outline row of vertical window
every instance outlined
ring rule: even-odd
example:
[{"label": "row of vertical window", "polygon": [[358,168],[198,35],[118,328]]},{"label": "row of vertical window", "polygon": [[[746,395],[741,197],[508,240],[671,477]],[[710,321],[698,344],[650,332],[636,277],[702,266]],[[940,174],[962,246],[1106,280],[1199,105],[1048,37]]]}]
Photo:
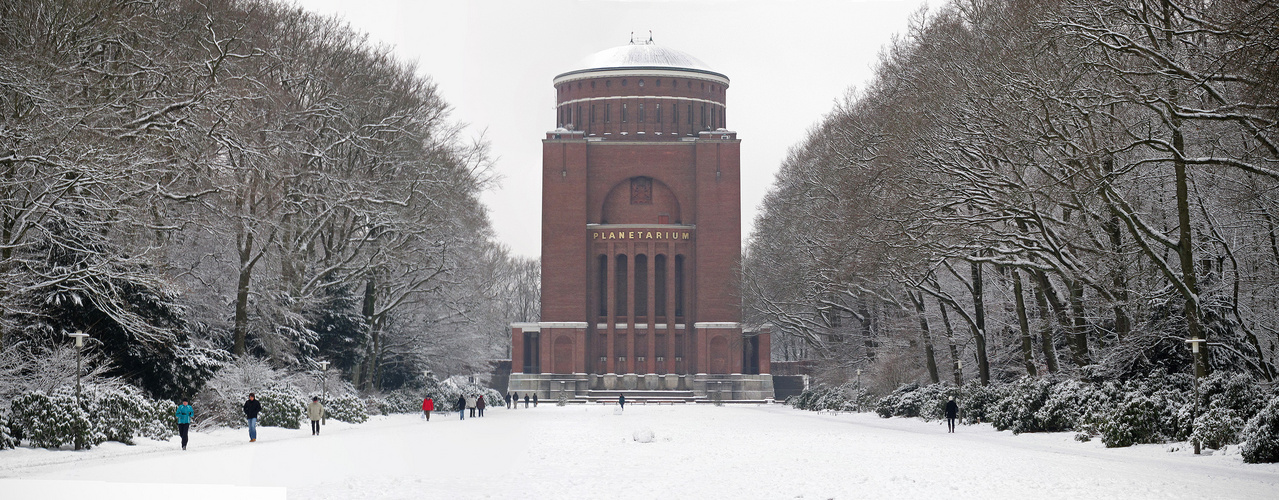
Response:
[{"label": "row of vertical window", "polygon": [[[648,316],[648,279],[649,269],[647,255],[641,254],[635,256],[634,267],[635,284],[628,284],[628,256],[619,254],[615,257],[614,280],[615,311],[616,316],[627,316],[628,292],[633,291],[636,316]],[[659,254],[653,258],[654,290],[654,316],[666,316],[667,288],[666,278],[667,268],[667,255]],[[608,316],[608,256],[599,254],[597,261],[598,316]],[[675,316],[684,316],[684,255],[676,255],[673,268],[674,278],[674,286]]]},{"label": "row of vertical window", "polygon": [[[694,116],[699,116],[699,123],[713,129],[725,126],[726,122],[726,109],[721,106],[708,106],[704,103],[699,104],[696,109],[693,103],[688,103],[683,114],[684,119],[688,125],[694,125]],[[680,121],[680,107],[677,103],[664,106],[660,102],[651,106],[654,123],[665,123],[664,114],[670,118],[670,123],[674,124]],[[579,104],[575,107],[568,105],[560,107],[559,127],[575,124],[574,118],[582,118],[584,109],[583,105]],[[590,104],[588,110],[587,123],[593,124],[597,123],[597,118],[602,118],[603,123],[611,123],[613,106],[609,104],[602,105],[603,113],[601,117],[595,104]],[[649,114],[644,103],[638,103],[635,112],[636,123],[649,123]],[[630,108],[628,103],[620,103],[620,123],[628,123],[632,117]],[[666,108],[671,108],[669,114],[664,113]]]}]

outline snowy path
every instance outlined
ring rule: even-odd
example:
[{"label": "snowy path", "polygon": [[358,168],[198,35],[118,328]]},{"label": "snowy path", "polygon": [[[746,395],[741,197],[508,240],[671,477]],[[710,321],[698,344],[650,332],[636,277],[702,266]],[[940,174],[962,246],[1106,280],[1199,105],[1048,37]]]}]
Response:
[{"label": "snowy path", "polygon": [[[222,486],[183,486],[185,492],[224,488],[228,485],[266,487],[284,487],[289,499],[406,498],[806,498],[1071,498],[1279,498],[1279,464],[1247,465],[1233,452],[1197,457],[1184,450],[1169,453],[1170,444],[1107,450],[1099,442],[1077,443],[1070,433],[1014,436],[985,426],[961,426],[955,435],[946,434],[943,426],[914,419],[881,419],[871,414],[825,414],[795,410],[782,406],[632,406],[619,416],[613,407],[544,405],[533,410],[490,409],[486,418],[458,421],[457,414],[436,414],[430,423],[408,415],[378,418],[357,426],[331,422],[317,438],[305,430],[260,429],[259,443],[247,444],[244,429],[193,434],[189,452],[179,451],[175,443],[144,442],[134,447],[112,444],[82,453],[23,449],[0,452],[0,498],[39,484],[40,498],[63,498],[87,481],[103,481],[92,497],[101,500],[118,490],[134,499],[147,490],[118,483],[167,483]],[[657,438],[650,443],[635,442],[635,431],[650,429]]]}]

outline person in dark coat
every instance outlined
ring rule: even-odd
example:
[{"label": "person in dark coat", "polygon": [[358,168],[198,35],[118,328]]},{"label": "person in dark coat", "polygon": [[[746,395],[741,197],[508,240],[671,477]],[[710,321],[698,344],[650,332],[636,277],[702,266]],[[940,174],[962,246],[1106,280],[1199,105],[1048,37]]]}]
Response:
[{"label": "person in dark coat", "polygon": [[518,392],[513,392],[511,398],[512,402],[512,406],[511,404],[512,409],[517,409],[518,407],[519,400],[519,396]]},{"label": "person in dark coat", "polygon": [[181,405],[177,407],[175,414],[181,440],[181,446],[183,450],[187,449],[190,421],[193,415],[193,408],[189,404],[188,400],[183,400]]},{"label": "person in dark coat", "polygon": [[483,395],[479,395],[477,402],[478,416],[483,418],[484,414],[484,410],[486,405]]},{"label": "person in dark coat", "polygon": [[258,416],[261,410],[261,404],[255,397],[254,393],[249,393],[248,400],[244,403],[243,408],[249,430],[250,442],[256,442],[256,429]]},{"label": "person in dark coat", "polygon": [[511,397],[512,399],[511,392],[510,394],[509,392],[505,394],[504,399],[506,407],[509,409],[511,405]]},{"label": "person in dark coat", "polygon": [[945,407],[945,412],[948,428],[948,433],[955,433],[955,422],[957,417],[958,407],[952,395],[949,399]]},{"label": "person in dark coat", "polygon": [[624,394],[619,394],[619,405],[620,409],[624,409],[625,402],[626,402]]},{"label": "person in dark coat", "polygon": [[529,407],[529,402],[530,400],[529,395],[527,392],[524,397],[524,401],[526,409]]},{"label": "person in dark coat", "polygon": [[538,395],[539,394],[535,393],[533,395],[533,406],[536,407],[538,402]]},{"label": "person in dark coat", "polygon": [[466,398],[463,394],[457,402],[457,407],[459,411],[460,420],[465,420],[466,402],[467,404]]}]

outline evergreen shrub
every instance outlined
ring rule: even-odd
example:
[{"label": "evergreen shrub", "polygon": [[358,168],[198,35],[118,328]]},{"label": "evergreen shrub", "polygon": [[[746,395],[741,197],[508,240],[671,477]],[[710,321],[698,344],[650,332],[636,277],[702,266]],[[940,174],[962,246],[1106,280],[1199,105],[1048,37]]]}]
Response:
[{"label": "evergreen shrub", "polygon": [[259,418],[259,425],[292,429],[299,429],[301,420],[305,417],[306,406],[309,401],[299,390],[291,386],[283,384],[275,384],[260,392],[255,395],[260,402],[262,408]]},{"label": "evergreen shrub", "polygon": [[67,391],[65,387],[56,390],[51,394],[37,391],[21,394],[11,402],[9,417],[12,426],[19,430],[18,438],[28,441],[32,446],[47,448],[58,448],[64,445],[74,445],[77,440],[87,449],[106,441],[107,437],[92,421],[88,412],[77,404],[73,388]]},{"label": "evergreen shrub", "polygon": [[1043,430],[1043,426],[1036,416],[1037,412],[1043,407],[1050,394],[1051,383],[1048,379],[1026,377],[1006,386],[1001,398],[988,405],[987,413],[990,422],[998,431],[1010,430],[1015,434],[1026,432],[1038,432]]},{"label": "evergreen shrub", "polygon": [[17,444],[17,440],[13,435],[7,419],[4,415],[0,415],[0,450],[16,448]]},{"label": "evergreen shrub", "polygon": [[1279,394],[1272,397],[1266,405],[1249,420],[1241,435],[1243,442],[1241,449],[1241,455],[1246,463],[1270,463],[1279,462]]},{"label": "evergreen shrub", "polygon": [[1238,443],[1238,435],[1244,426],[1244,420],[1238,416],[1233,410],[1219,406],[1214,405],[1207,410],[1194,420],[1192,433],[1189,438],[1207,448],[1219,449],[1227,445]]},{"label": "evergreen shrub", "polygon": [[1158,430],[1162,411],[1156,399],[1140,394],[1130,394],[1108,417],[1100,427],[1101,438],[1107,448],[1125,447],[1137,444],[1147,444],[1163,442],[1163,437]]},{"label": "evergreen shrub", "polygon": [[339,421],[358,424],[366,422],[369,416],[365,402],[357,396],[350,394],[344,394],[336,396],[331,396],[325,404],[325,408],[327,416]]}]

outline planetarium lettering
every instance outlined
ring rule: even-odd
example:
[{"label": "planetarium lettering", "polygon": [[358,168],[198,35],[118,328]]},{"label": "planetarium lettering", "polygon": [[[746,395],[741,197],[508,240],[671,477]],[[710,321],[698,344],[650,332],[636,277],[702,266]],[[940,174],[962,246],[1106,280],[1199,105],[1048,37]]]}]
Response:
[{"label": "planetarium lettering", "polygon": [[592,240],[614,240],[618,239],[625,240],[690,240],[690,231],[678,231],[674,232],[668,231],[593,231]]}]

